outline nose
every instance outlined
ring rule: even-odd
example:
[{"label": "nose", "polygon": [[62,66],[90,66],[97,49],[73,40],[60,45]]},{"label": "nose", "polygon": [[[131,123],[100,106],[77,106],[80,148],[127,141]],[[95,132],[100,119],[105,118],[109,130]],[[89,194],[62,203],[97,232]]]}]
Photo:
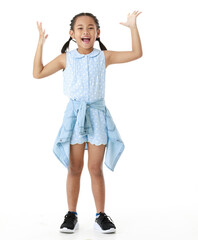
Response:
[{"label": "nose", "polygon": [[89,32],[87,31],[85,31],[83,35],[87,36],[88,34],[89,36]]}]

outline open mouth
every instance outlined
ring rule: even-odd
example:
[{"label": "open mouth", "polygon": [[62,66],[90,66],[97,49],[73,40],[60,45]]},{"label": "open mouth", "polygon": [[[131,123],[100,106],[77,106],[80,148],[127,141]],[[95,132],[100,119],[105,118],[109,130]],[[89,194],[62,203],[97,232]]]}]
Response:
[{"label": "open mouth", "polygon": [[85,43],[89,43],[90,42],[90,38],[82,38],[82,41]]}]

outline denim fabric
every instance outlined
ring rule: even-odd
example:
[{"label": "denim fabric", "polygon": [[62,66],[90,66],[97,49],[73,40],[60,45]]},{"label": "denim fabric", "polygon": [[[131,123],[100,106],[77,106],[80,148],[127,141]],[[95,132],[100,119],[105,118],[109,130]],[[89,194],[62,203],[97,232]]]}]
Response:
[{"label": "denim fabric", "polygon": [[77,112],[78,110],[79,112],[77,120],[77,123],[79,128],[79,132],[81,135],[92,134],[93,132],[93,128],[91,125],[90,117],[88,112],[89,108],[88,110],[89,107],[99,109],[97,110],[105,111],[105,106],[104,99],[100,99],[100,100],[93,102],[88,103],[84,101],[72,100],[75,108],[77,108]]},{"label": "denim fabric", "polygon": [[[104,112],[105,116],[106,126],[107,140],[105,158],[105,165],[112,171],[113,171],[125,147],[116,126],[108,109],[105,104],[105,99],[100,99],[96,101],[91,102],[87,102],[83,100],[79,101],[74,99],[74,100],[70,98],[70,100],[67,105],[64,115],[62,124],[60,128],[54,144],[53,151],[56,156],[63,165],[68,169],[69,163],[70,148],[70,144],[71,138],[75,124],[78,124],[80,130],[80,134],[84,136],[93,132],[93,128],[90,121],[89,114],[89,108],[95,108],[100,110]],[[85,145],[85,150],[88,150],[87,143]]]}]

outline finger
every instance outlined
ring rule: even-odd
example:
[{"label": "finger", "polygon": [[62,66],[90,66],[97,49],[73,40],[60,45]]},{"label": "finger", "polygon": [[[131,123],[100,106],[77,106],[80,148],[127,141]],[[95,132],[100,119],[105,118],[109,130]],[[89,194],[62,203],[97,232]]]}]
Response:
[{"label": "finger", "polygon": [[120,23],[121,25],[126,26],[126,24],[121,22]]},{"label": "finger", "polygon": [[38,23],[38,27],[40,30],[41,27],[39,21]]}]

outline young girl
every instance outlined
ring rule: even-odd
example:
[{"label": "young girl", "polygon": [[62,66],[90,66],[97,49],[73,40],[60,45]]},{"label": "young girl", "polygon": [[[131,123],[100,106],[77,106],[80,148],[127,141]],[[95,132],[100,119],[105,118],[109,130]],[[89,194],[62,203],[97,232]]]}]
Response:
[{"label": "young girl", "polygon": [[[94,224],[95,229],[103,233],[115,232],[116,228],[111,218],[105,214],[105,186],[103,172],[103,161],[105,149],[106,149],[105,164],[109,169],[113,171],[118,160],[124,149],[124,144],[104,100],[105,92],[105,73],[106,69],[110,64],[123,63],[137,59],[142,56],[142,51],[140,39],[136,23],[136,17],[142,12],[135,11],[131,14],[128,14],[126,23],[119,22],[130,29],[132,40],[132,50],[119,52],[117,51],[108,51],[100,40],[100,28],[99,23],[96,17],[90,13],[81,13],[75,16],[71,21],[69,33],[70,37],[63,47],[60,55],[46,65],[42,65],[42,51],[43,45],[48,36],[42,29],[42,23],[37,24],[40,36],[34,60],[33,75],[34,78],[43,78],[63,69],[63,82],[64,94],[68,96],[70,100],[65,110],[62,124],[55,141],[53,151],[56,156],[64,166],[68,168],[67,183],[67,191],[68,211],[60,228],[60,232],[73,232],[79,227],[76,209],[80,186],[80,179],[84,161],[84,150],[88,150],[88,167],[91,179],[92,189],[96,207],[96,216]],[[70,40],[75,41],[78,48],[70,51],[66,51],[69,46]],[[96,40],[99,41],[101,51],[93,47]]]}]

